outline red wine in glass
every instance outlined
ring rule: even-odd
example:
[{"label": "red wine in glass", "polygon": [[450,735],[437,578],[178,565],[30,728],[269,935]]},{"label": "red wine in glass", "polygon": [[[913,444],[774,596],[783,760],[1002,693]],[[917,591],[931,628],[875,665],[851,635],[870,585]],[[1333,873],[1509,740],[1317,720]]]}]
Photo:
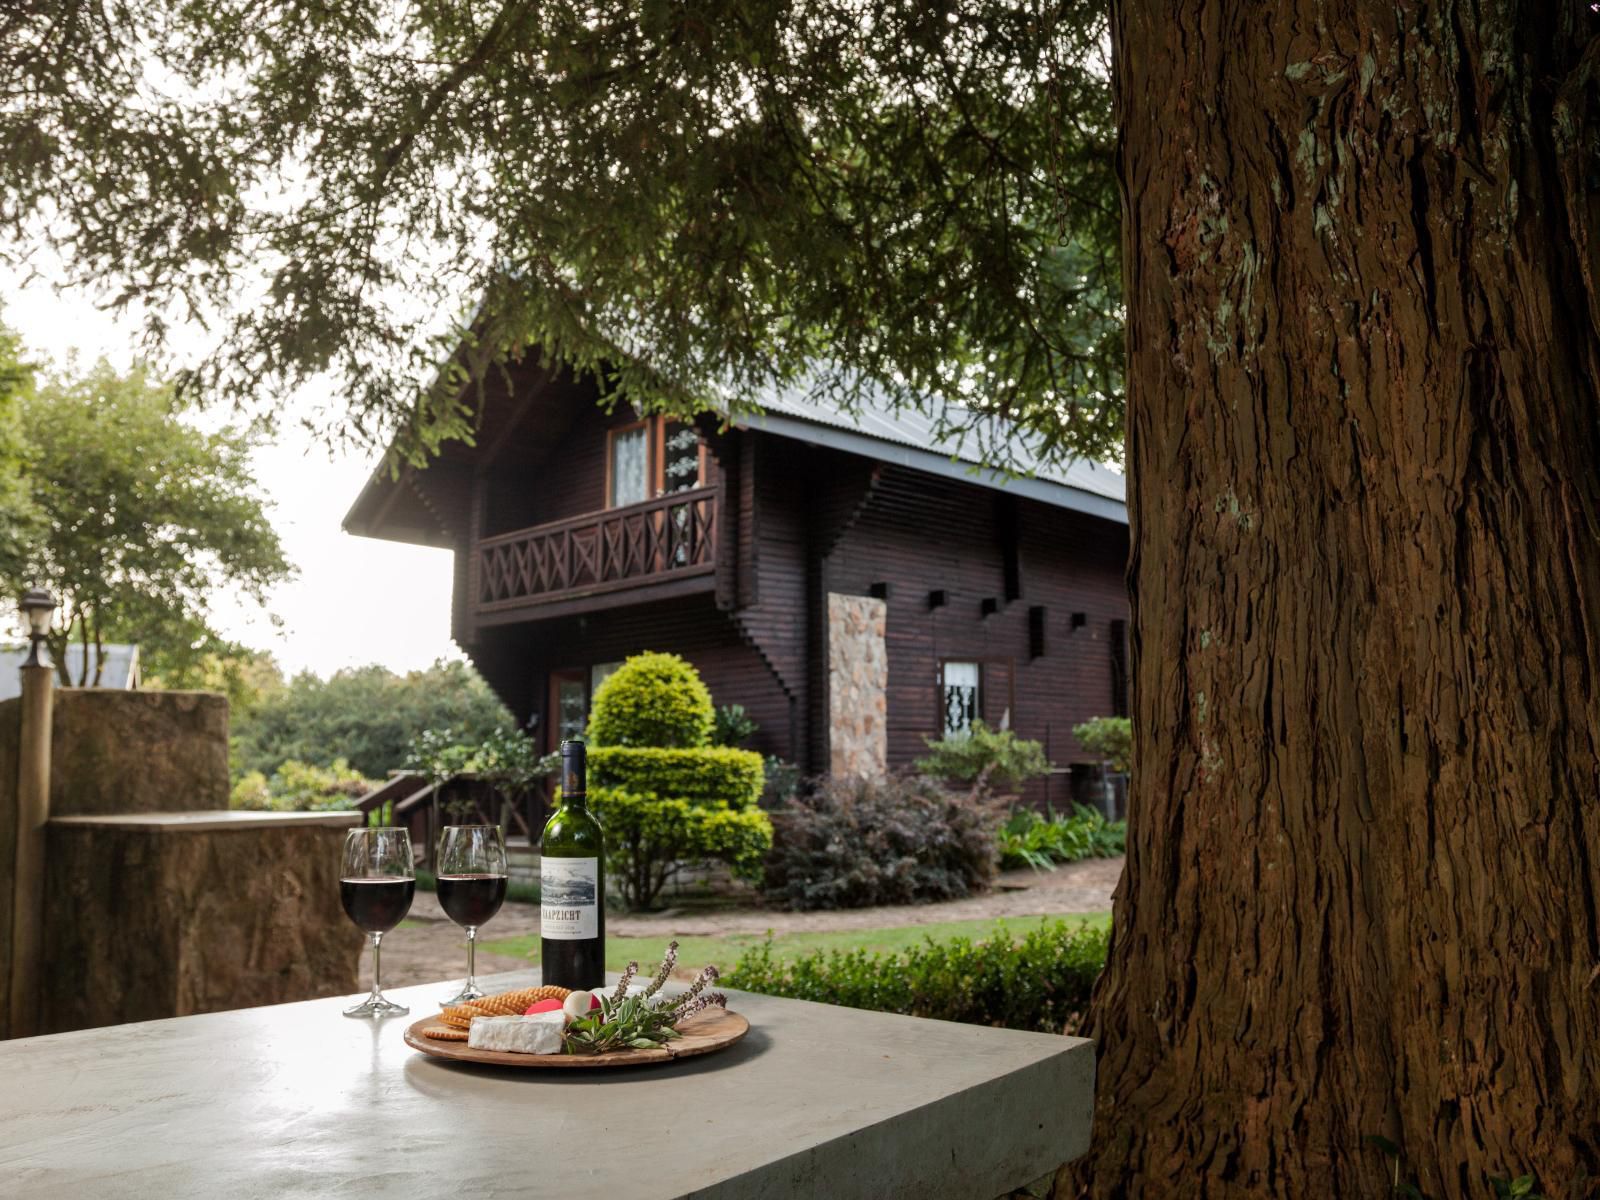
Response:
[{"label": "red wine in glass", "polygon": [[381,990],[381,940],[404,919],[411,906],[415,888],[412,851],[408,831],[399,827],[365,827],[348,830],[341,859],[340,882],[341,902],[348,916],[367,936],[372,948],[372,989],[365,1001],[343,1011],[347,1017],[377,1018],[408,1013],[409,1009],[384,997]]},{"label": "red wine in glass", "polygon": [[348,917],[364,932],[382,934],[394,929],[409,911],[414,897],[415,879],[381,878],[345,878],[340,881],[341,900]]},{"label": "red wine in glass", "polygon": [[499,912],[507,891],[508,867],[502,831],[495,825],[461,825],[446,827],[441,836],[437,861],[437,897],[441,906],[452,921],[466,928],[468,943],[468,971],[461,991],[443,1002],[446,1006],[464,1003],[484,996],[475,979],[475,953],[477,929]]},{"label": "red wine in glass", "polygon": [[497,914],[505,899],[508,881],[506,875],[475,874],[442,875],[437,876],[437,897],[442,907],[451,920],[459,926],[480,927]]}]

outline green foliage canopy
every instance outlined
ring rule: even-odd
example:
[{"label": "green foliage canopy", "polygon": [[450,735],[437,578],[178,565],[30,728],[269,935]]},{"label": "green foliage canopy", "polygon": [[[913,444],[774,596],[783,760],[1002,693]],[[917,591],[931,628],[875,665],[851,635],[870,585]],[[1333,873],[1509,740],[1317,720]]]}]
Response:
[{"label": "green foliage canopy", "polygon": [[[1104,8],[1087,0],[960,0],[868,6],[853,0],[724,0],[710,4],[596,2],[260,0],[31,0],[0,18],[0,223],[60,250],[82,282],[105,286],[114,304],[140,303],[158,345],[173,311],[225,321],[231,336],[192,380],[201,390],[250,401],[328,370],[352,405],[347,431],[416,456],[473,428],[476,392],[464,385],[532,342],[562,364],[615,368],[614,381],[643,407],[695,408],[718,395],[737,405],[771,382],[810,378],[849,402],[868,379],[910,403],[935,393],[1018,419],[1041,434],[1042,449],[1114,455],[1121,440],[1121,342],[1117,204]],[[968,414],[944,412],[945,427],[984,428]],[[433,386],[419,384],[454,354]]]},{"label": "green foliage canopy", "polygon": [[397,675],[378,665],[342,670],[325,679],[305,672],[296,676],[281,690],[268,693],[254,710],[235,721],[233,755],[235,772],[259,771],[268,776],[288,759],[328,768],[339,757],[364,776],[380,779],[404,764],[417,730],[446,729],[461,731],[461,738],[482,743],[501,730],[515,732],[513,719],[475,671],[460,661],[441,661],[426,670]]},{"label": "green foliage canopy", "polygon": [[236,426],[209,432],[192,423],[193,406],[139,366],[124,375],[102,361],[78,377],[48,377],[21,395],[18,413],[27,462],[23,484],[35,515],[3,562],[4,578],[14,594],[36,584],[52,590],[61,604],[49,643],[64,684],[94,684],[86,654],[83,678],[67,678],[64,652],[70,638],[97,646],[116,639],[140,642],[164,669],[180,669],[226,647],[210,625],[212,597],[228,586],[265,605],[268,589],[292,574],[249,463],[254,437]]}]

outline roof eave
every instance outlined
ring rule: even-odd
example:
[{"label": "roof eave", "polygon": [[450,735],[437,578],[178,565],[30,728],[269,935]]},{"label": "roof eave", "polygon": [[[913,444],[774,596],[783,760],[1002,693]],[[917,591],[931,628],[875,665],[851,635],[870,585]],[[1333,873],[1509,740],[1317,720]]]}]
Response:
[{"label": "roof eave", "polygon": [[997,490],[1124,525],[1129,524],[1125,502],[1051,480],[1011,474],[953,458],[948,455],[826,425],[768,412],[735,419],[735,425],[819,444],[874,459]]}]

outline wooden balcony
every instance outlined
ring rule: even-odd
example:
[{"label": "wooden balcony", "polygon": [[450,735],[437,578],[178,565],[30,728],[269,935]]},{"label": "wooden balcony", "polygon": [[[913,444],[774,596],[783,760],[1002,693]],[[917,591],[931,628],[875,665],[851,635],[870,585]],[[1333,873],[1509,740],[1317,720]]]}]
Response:
[{"label": "wooden balcony", "polygon": [[488,618],[536,606],[571,611],[585,599],[644,588],[657,595],[713,588],[717,561],[719,488],[704,487],[677,492],[640,504],[588,514],[482,539],[477,543],[474,583],[477,613]]}]

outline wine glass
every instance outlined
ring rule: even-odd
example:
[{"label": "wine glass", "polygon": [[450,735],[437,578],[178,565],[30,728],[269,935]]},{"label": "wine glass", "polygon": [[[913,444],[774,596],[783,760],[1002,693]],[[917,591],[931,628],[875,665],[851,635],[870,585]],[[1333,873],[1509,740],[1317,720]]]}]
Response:
[{"label": "wine glass", "polygon": [[506,852],[501,829],[494,825],[458,825],[446,827],[441,836],[437,868],[437,899],[449,918],[466,929],[468,942],[468,973],[461,992],[442,1004],[455,1005],[479,998],[485,994],[477,985],[475,977],[475,953],[477,929],[497,913],[506,897],[508,878]]},{"label": "wine glass", "polygon": [[343,1011],[346,1017],[378,1018],[409,1013],[409,1007],[391,1002],[382,995],[380,979],[380,945],[383,935],[399,924],[411,907],[415,889],[412,850],[407,829],[394,827],[368,827],[349,830],[345,841],[342,858],[340,887],[342,904],[349,918],[371,937],[373,969],[372,991],[365,1001]]}]

